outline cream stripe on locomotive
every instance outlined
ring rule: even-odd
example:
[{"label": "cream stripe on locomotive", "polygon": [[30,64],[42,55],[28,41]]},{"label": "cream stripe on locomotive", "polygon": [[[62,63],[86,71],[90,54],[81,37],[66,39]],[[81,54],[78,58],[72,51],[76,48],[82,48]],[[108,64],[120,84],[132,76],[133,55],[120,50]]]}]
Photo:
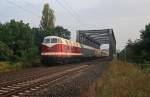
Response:
[{"label": "cream stripe on locomotive", "polygon": [[80,56],[83,54],[79,53],[70,53],[60,52],[56,53],[52,52],[47,52],[49,53],[43,53],[40,55],[46,55],[50,56],[57,55],[67,55]]}]

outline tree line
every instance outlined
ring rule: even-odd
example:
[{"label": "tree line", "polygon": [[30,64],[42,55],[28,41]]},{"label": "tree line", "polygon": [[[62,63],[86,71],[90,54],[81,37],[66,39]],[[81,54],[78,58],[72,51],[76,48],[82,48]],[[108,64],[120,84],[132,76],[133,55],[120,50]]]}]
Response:
[{"label": "tree line", "polygon": [[138,39],[134,41],[129,40],[125,48],[119,53],[118,52],[118,57],[119,59],[134,63],[142,64],[145,63],[149,63],[150,61],[150,22],[149,24],[145,26],[145,29],[140,31],[140,39]]},{"label": "tree line", "polygon": [[30,27],[29,23],[25,23],[22,21],[10,20],[10,22],[4,23],[5,24],[0,23],[0,61],[4,61],[19,62],[23,62],[21,63],[28,65],[26,64],[34,65],[38,63],[40,63],[40,51],[41,47],[40,46],[42,41],[45,36],[49,36],[52,35],[62,37],[68,39],[70,39],[70,36],[71,32],[61,26],[55,26],[55,17],[54,12],[49,6],[49,4],[45,4],[43,10],[40,25],[39,27]]}]

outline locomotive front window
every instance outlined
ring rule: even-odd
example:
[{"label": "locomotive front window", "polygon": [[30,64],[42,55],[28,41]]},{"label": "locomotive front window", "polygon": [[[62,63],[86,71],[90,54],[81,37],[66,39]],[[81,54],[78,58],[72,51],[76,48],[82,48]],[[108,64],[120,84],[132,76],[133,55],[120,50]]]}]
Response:
[{"label": "locomotive front window", "polygon": [[44,39],[43,43],[50,43],[50,39]]},{"label": "locomotive front window", "polygon": [[57,38],[51,38],[51,43],[57,43]]}]

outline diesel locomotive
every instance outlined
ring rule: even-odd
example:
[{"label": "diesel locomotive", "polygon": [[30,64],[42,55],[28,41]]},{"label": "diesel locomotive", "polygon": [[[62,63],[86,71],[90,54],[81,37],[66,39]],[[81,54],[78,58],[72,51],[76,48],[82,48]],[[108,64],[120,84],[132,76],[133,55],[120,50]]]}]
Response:
[{"label": "diesel locomotive", "polygon": [[45,37],[42,43],[42,48],[41,52],[42,62],[45,63],[63,63],[70,62],[76,60],[82,60],[92,58],[98,58],[102,56],[106,55],[106,52],[102,52],[102,50],[98,49],[82,44],[80,44],[80,43],[65,39],[60,37],[54,36],[48,36],[46,37]]}]

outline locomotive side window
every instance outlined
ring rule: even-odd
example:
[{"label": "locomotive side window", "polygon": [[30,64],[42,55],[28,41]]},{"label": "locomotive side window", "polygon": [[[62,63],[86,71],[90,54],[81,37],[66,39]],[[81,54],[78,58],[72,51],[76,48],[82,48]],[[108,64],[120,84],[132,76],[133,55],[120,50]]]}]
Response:
[{"label": "locomotive side window", "polygon": [[62,40],[60,39],[58,39],[58,43],[62,43]]},{"label": "locomotive side window", "polygon": [[43,43],[50,43],[50,39],[44,39]]},{"label": "locomotive side window", "polygon": [[57,38],[51,38],[51,43],[57,43]]}]

